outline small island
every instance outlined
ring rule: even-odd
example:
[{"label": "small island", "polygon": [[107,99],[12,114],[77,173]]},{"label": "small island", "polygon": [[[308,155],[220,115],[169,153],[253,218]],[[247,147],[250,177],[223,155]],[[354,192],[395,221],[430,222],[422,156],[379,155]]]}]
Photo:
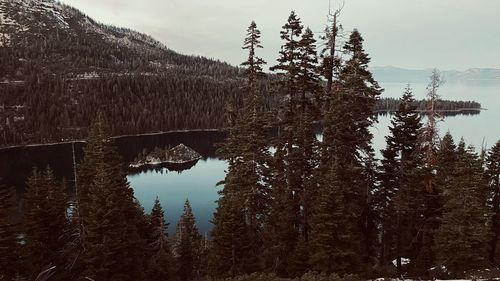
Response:
[{"label": "small island", "polygon": [[142,153],[128,166],[131,168],[140,168],[145,166],[170,165],[168,164],[179,165],[184,165],[194,163],[203,157],[199,153],[187,146],[182,143],[170,149],[161,149],[157,147],[151,152],[147,154],[146,153],[142,154]]}]

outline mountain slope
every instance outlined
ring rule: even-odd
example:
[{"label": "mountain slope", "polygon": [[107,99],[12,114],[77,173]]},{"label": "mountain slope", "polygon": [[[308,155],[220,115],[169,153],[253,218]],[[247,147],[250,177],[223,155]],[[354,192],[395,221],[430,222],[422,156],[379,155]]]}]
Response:
[{"label": "mountain slope", "polygon": [[85,137],[89,125],[100,111],[108,122],[114,135],[147,133],[183,129],[220,128],[225,125],[224,111],[228,101],[240,103],[242,91],[239,69],[222,62],[200,57],[182,55],[171,50],[149,36],[128,29],[104,25],[96,22],[78,10],[52,0],[0,0],[0,146],[16,144],[54,142]]},{"label": "mountain slope", "polygon": [[[219,68],[219,73],[227,72],[234,75],[237,70],[229,65],[215,61],[197,57],[184,56],[170,50],[162,44],[149,36],[125,28],[121,28],[100,24],[74,8],[52,0],[0,0],[0,44],[3,54],[10,52],[11,57],[7,64],[9,67],[0,69],[0,80],[10,77],[17,79],[22,78],[24,66],[29,63],[44,65],[44,71],[74,75],[89,72],[101,72],[105,73],[138,71],[147,72],[161,72],[173,67],[181,67],[190,68],[194,63],[204,70],[212,68]],[[6,56],[2,54],[2,60],[6,60]],[[215,74],[208,71],[208,75]]]}]

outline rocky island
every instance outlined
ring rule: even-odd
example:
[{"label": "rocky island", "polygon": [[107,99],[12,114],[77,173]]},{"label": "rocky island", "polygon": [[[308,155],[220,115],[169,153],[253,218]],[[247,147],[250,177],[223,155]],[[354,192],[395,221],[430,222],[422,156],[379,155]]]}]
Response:
[{"label": "rocky island", "polygon": [[170,149],[164,149],[156,148],[151,152],[147,154],[141,154],[128,166],[131,168],[140,168],[145,166],[170,165],[168,164],[177,165],[184,165],[194,163],[203,157],[199,153],[187,146],[182,143]]}]

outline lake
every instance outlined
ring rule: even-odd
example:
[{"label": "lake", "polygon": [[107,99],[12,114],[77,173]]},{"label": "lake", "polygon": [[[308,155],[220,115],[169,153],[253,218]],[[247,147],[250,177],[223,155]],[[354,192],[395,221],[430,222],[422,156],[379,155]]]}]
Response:
[{"label": "lake", "polygon": [[[164,168],[148,170],[129,174],[128,179],[135,192],[135,195],[148,213],[151,209],[157,195],[165,209],[167,219],[170,224],[168,232],[173,233],[186,199],[190,201],[200,232],[208,234],[211,228],[211,220],[216,204],[219,188],[215,185],[224,178],[227,164],[215,156],[215,144],[222,141],[225,137],[222,133],[214,131],[199,131],[195,132],[177,132],[154,135],[133,136],[116,139],[117,148],[125,161],[132,161],[135,156],[145,148],[151,150],[156,146],[172,146],[183,143],[199,152],[204,157],[188,169],[180,171]],[[474,83],[450,83],[444,85],[439,91],[441,98],[451,100],[474,100],[480,102],[485,109],[478,115],[461,115],[450,117],[439,123],[441,136],[449,130],[457,141],[463,136],[467,144],[471,144],[480,149],[483,145],[489,148],[500,138],[500,84]],[[0,177],[4,183],[17,187],[20,192],[24,187],[26,178],[30,173],[33,166],[43,168],[50,163],[58,177],[65,177],[71,184],[72,174],[72,148],[70,143],[57,145],[17,148],[0,151]],[[372,128],[374,148],[378,151],[385,146],[385,136],[389,133],[390,116],[379,116],[379,123]],[[380,83],[385,89],[383,97],[400,97],[406,85],[402,83]],[[413,84],[414,94],[417,99],[425,98],[425,84]],[[75,148],[77,160],[81,160],[83,143],[76,143]]]}]

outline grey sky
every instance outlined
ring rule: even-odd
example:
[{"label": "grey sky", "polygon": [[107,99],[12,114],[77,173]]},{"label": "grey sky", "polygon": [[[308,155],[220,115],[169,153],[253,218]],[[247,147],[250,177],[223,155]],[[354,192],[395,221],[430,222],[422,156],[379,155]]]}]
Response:
[{"label": "grey sky", "polygon": [[[436,67],[443,70],[452,69],[462,70],[474,67],[487,67],[500,68],[500,0],[347,0],[341,18],[341,22],[347,31],[357,28],[365,37],[365,48],[372,58],[372,65],[381,66],[389,65],[415,69]],[[235,65],[243,61],[246,55],[241,46],[245,31],[251,20],[255,20],[262,32],[262,42],[265,48],[260,54],[270,65],[274,63],[281,44],[278,33],[293,8],[306,26],[308,26],[318,35],[324,29],[329,0],[68,0],[62,1],[74,6],[95,19],[104,23],[131,28],[150,35],[164,43],[170,48],[181,53],[202,55],[226,61]]]}]

